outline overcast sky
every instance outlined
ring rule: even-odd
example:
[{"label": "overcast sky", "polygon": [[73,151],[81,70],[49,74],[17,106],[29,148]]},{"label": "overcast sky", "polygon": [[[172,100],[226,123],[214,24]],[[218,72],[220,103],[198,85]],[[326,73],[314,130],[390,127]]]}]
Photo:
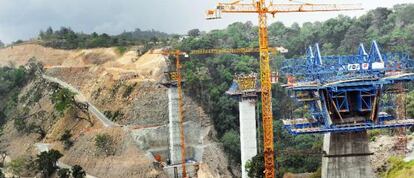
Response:
[{"label": "overcast sky", "polygon": [[[213,29],[226,27],[229,24],[236,21],[240,21],[244,22],[250,20],[256,24],[257,16],[252,14],[248,15],[224,14],[222,20],[207,21],[203,18],[206,10],[214,7],[219,0],[106,0],[0,0],[0,40],[4,42],[9,43],[18,39],[27,39],[36,37],[39,31],[50,26],[56,29],[62,26],[71,27],[73,30],[88,33],[93,32],[116,34],[126,31],[130,31],[139,28],[144,30],[153,29],[170,33],[176,33],[185,34],[189,29],[197,28],[207,31]],[[343,14],[350,16],[359,16],[368,10],[378,7],[391,7],[396,4],[405,3],[414,3],[414,0],[302,0],[306,2],[319,3],[362,3],[365,10],[361,11],[345,12],[278,14],[275,18],[270,18],[269,23],[276,21],[281,21],[290,26],[294,22],[302,23],[309,21],[321,21]],[[273,0],[274,3],[286,3],[286,0]],[[251,2],[251,0],[245,0],[245,2]],[[221,0],[225,2],[229,0]]]}]

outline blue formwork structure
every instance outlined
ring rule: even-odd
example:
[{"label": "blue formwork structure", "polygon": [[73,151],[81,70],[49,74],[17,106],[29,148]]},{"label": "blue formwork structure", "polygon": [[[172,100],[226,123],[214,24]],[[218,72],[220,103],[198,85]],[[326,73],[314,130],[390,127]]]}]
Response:
[{"label": "blue formwork structure", "polygon": [[346,56],[322,56],[318,44],[307,49],[306,59],[289,59],[284,62],[281,69],[281,73],[288,76],[290,82],[283,86],[287,88],[291,97],[296,101],[308,106],[311,117],[307,118],[301,118],[287,119],[283,120],[284,126],[292,135],[337,132],[350,132],[361,131],[369,129],[375,129],[405,127],[414,126],[414,119],[397,119],[385,112],[384,108],[394,105],[391,103],[382,102],[382,97],[392,92],[392,88],[401,83],[406,83],[414,80],[414,62],[407,53],[381,53],[377,43],[373,41],[369,52],[366,51],[363,44],[359,44],[358,54]]}]

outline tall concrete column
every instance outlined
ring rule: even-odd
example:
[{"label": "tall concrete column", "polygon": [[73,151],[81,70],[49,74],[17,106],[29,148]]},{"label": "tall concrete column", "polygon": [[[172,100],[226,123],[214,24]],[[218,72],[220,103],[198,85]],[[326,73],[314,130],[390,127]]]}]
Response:
[{"label": "tall concrete column", "polygon": [[168,89],[168,96],[169,102],[168,100],[169,114],[169,134],[170,150],[169,148],[170,154],[170,158],[171,164],[180,164],[181,162],[181,153],[180,134],[180,130],[178,112],[178,94],[177,87],[175,86],[170,86]]},{"label": "tall concrete column", "polygon": [[257,155],[257,148],[256,125],[256,113],[255,106],[256,100],[254,99],[243,99],[239,102],[240,128],[240,142],[241,150],[242,174],[242,178],[248,178],[248,176],[245,168],[246,162],[252,158],[253,157]]},{"label": "tall concrete column", "polygon": [[375,177],[372,169],[370,165],[370,159],[369,155],[363,155],[369,153],[370,153],[368,145],[369,143],[368,135],[366,131],[361,132],[337,133],[328,133],[324,135],[324,139],[323,148],[327,155],[322,158],[322,178],[371,178]]}]

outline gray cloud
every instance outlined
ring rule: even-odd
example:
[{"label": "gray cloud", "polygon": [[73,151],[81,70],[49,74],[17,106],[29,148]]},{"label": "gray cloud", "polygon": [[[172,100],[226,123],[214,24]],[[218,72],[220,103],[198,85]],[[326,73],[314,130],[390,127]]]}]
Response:
[{"label": "gray cloud", "polygon": [[[256,21],[256,15],[226,15],[224,20],[214,21],[208,21],[204,20],[204,13],[208,8],[212,8],[219,1],[213,0],[153,0],[149,1],[139,0],[0,0],[0,40],[9,43],[18,39],[27,39],[35,37],[41,29],[45,29],[50,26],[56,29],[62,26],[66,26],[70,27],[76,31],[81,31],[87,33],[94,32],[114,34],[120,33],[125,30],[132,30],[136,28],[147,29],[154,29],[171,33],[184,33],[190,29],[195,28],[199,28],[203,30],[209,30],[217,28],[222,28],[235,21]],[[277,15],[277,19],[289,24],[296,22],[301,23],[307,21],[325,20],[330,17],[335,17],[339,13],[328,13],[327,15],[315,14],[310,14],[305,16],[302,14]],[[414,0],[399,0],[395,1],[383,0],[356,0],[352,2],[361,2],[370,9],[380,6],[386,6],[390,7],[394,4],[408,1],[413,2]],[[346,15],[356,16],[364,12],[347,12]],[[332,3],[332,0],[315,0],[311,2],[325,2]],[[348,1],[342,0],[342,2],[351,3]],[[270,23],[276,20],[269,19]]]}]

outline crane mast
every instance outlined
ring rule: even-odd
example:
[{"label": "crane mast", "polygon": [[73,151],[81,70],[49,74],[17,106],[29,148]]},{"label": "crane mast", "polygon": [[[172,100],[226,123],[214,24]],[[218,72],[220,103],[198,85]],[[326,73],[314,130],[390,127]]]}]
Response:
[{"label": "crane mast", "polygon": [[263,139],[264,147],[263,151],[265,164],[265,171],[264,173],[266,178],[275,178],[274,163],[274,146],[272,105],[271,98],[272,100],[271,91],[271,71],[269,61],[268,33],[267,26],[267,14],[275,15],[276,13],[297,12],[335,11],[346,10],[360,10],[359,5],[349,4],[344,4],[340,5],[336,4],[308,4],[310,3],[302,4],[272,4],[266,5],[266,0],[255,0],[252,4],[238,3],[241,1],[237,1],[230,3],[219,3],[215,10],[207,10],[207,19],[217,19],[221,18],[221,13],[254,13],[258,14],[259,36],[260,67],[261,87],[262,112],[263,132]]},{"label": "crane mast", "polygon": [[264,141],[264,147],[263,151],[264,155],[265,167],[265,177],[275,177],[274,168],[274,145],[273,126],[272,103],[270,74],[271,74],[268,49],[268,40],[267,21],[267,17],[265,4],[265,0],[261,0],[257,2],[257,6],[259,13],[259,37],[260,59],[260,66],[261,88],[262,112],[263,127],[264,135],[263,133]]},{"label": "crane mast", "polygon": [[182,54],[178,49],[175,53],[176,61],[177,82],[178,99],[178,103],[179,113],[178,112],[179,118],[180,138],[181,148],[181,152],[182,170],[182,174],[184,178],[187,177],[186,168],[186,157],[185,144],[184,129],[183,122],[184,124],[184,119],[183,112],[184,114],[183,108],[182,85],[181,72],[180,55]]},{"label": "crane mast", "polygon": [[[174,56],[176,60],[175,62],[176,70],[176,75],[175,80],[177,81],[178,103],[178,115],[179,119],[180,139],[181,152],[182,172],[183,177],[187,177],[186,167],[185,162],[186,164],[185,136],[183,122],[184,124],[183,94],[182,96],[182,83],[181,66],[180,55],[184,55],[188,54],[179,50],[163,50],[160,52],[150,51],[149,54],[161,54],[167,56]],[[257,48],[239,48],[237,49],[203,49],[193,50],[189,52],[192,55],[215,54],[225,54],[234,53],[238,54],[245,53],[255,53],[261,50]],[[288,50],[282,47],[272,47],[267,50],[272,53],[280,52],[285,54]],[[270,82],[270,77],[269,80]]]},{"label": "crane mast", "polygon": [[185,151],[186,146],[185,142],[184,125],[183,127],[184,121],[183,98],[182,95],[182,81],[181,72],[180,55],[186,55],[186,53],[179,50],[162,50],[161,52],[157,52],[151,51],[148,53],[153,54],[159,54],[167,56],[174,56],[175,58],[176,74],[177,74],[175,79],[177,82],[178,103],[178,116],[179,120],[180,140],[181,154],[182,172],[182,176],[185,178],[187,177],[186,164],[186,149]]}]

